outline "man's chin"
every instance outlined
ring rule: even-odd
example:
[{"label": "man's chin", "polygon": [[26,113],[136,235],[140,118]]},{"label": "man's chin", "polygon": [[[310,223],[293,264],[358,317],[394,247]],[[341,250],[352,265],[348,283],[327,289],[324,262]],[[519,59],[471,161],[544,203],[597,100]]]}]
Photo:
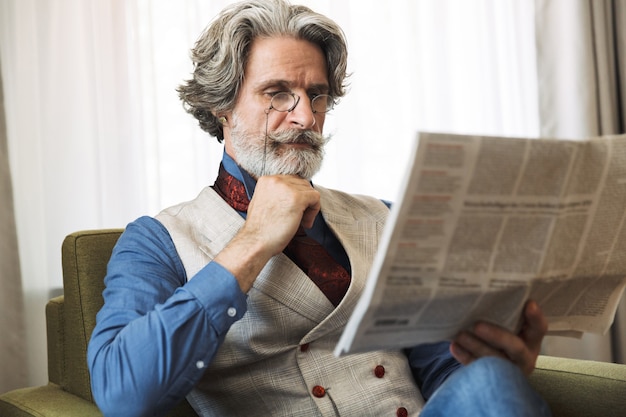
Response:
[{"label": "man's chin", "polygon": [[294,165],[283,165],[280,167],[272,167],[270,166],[266,167],[266,171],[265,175],[294,175],[309,180],[319,171],[319,166],[315,166],[313,167],[296,164]]}]

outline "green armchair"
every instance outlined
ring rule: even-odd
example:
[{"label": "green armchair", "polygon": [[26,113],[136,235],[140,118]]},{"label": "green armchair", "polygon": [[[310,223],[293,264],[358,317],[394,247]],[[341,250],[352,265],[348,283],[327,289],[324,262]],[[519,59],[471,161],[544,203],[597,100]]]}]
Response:
[{"label": "green armchair", "polygon": [[[85,417],[102,415],[93,402],[86,360],[87,345],[95,323],[95,317],[102,304],[103,279],[112,249],[121,233],[121,229],[76,232],[67,236],[62,245],[62,257],[64,288],[64,295],[50,300],[46,307],[49,383],[44,386],[19,389],[0,395],[0,417]],[[541,356],[537,368],[529,380],[549,403],[555,417],[626,416],[626,365],[605,363]],[[194,410],[184,401],[168,415],[172,417],[196,416]]]}]

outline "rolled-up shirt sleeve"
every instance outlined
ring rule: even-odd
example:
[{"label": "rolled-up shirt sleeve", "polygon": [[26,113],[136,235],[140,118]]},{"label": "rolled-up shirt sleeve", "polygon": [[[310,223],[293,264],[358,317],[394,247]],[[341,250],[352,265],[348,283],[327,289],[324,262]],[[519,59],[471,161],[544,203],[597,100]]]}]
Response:
[{"label": "rolled-up shirt sleeve", "polygon": [[182,400],[197,383],[212,360],[230,327],[246,313],[246,296],[240,289],[236,279],[224,268],[216,262],[210,262],[191,279],[187,279],[184,268],[167,230],[154,218],[143,217],[128,225],[115,247],[108,266],[103,295],[104,305],[97,315],[96,324],[88,348],[88,361],[94,399],[105,416],[162,415]]}]

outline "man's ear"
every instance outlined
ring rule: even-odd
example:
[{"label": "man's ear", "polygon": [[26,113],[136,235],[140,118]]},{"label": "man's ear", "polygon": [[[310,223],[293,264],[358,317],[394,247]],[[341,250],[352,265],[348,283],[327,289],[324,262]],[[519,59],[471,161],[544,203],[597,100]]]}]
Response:
[{"label": "man's ear", "polygon": [[219,123],[224,127],[228,127],[228,123],[231,117],[230,113],[225,112],[221,112],[215,113],[217,112],[212,112],[214,116],[218,119]]}]

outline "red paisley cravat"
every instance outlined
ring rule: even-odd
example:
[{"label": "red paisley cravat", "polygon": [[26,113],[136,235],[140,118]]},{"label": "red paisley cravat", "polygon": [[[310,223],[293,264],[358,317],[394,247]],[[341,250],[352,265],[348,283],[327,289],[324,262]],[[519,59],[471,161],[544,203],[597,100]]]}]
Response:
[{"label": "red paisley cravat", "polygon": [[[283,252],[306,273],[331,302],[335,307],[340,303],[350,284],[350,274],[315,240],[307,236],[304,230],[301,226]],[[249,200],[243,183],[231,175],[220,165],[219,173],[213,188],[230,206],[239,211],[247,211]]]}]

